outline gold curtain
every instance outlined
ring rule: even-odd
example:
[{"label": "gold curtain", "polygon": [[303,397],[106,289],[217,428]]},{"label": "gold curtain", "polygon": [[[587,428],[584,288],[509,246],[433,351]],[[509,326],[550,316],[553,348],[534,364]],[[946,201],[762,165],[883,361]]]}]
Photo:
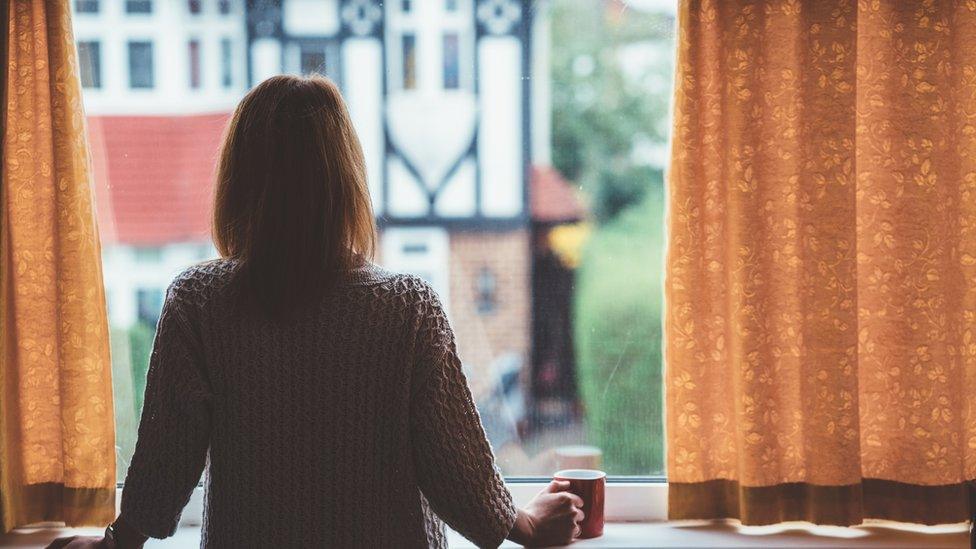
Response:
[{"label": "gold curtain", "polygon": [[797,520],[846,525],[877,518],[929,524],[966,521],[969,517],[965,482],[976,477],[976,49],[976,0],[681,0],[672,164],[670,176],[666,327],[668,463],[672,519],[733,517],[752,525]]},{"label": "gold curtain", "polygon": [[10,0],[7,22],[7,55],[4,70],[4,117],[0,203],[0,451],[0,506],[4,530],[39,521],[64,521],[71,525],[107,524],[114,518],[115,478],[114,427],[108,329],[97,234],[93,213],[89,155],[68,0]]}]

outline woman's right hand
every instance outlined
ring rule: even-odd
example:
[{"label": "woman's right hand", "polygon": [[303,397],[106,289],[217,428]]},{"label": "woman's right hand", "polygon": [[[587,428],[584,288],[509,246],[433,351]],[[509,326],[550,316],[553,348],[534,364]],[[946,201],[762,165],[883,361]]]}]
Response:
[{"label": "woman's right hand", "polygon": [[553,481],[533,498],[524,508],[519,510],[517,519],[509,538],[517,543],[527,546],[545,546],[564,545],[573,541],[579,534],[578,524],[584,517],[582,510],[583,502],[580,497],[569,492],[570,483],[566,481]]}]

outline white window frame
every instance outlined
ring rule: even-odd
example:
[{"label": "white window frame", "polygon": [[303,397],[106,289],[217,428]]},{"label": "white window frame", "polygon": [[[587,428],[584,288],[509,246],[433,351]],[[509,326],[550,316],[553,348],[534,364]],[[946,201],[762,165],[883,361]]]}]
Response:
[{"label": "white window frame", "polygon": [[[667,520],[668,485],[666,482],[630,481],[623,476],[620,480],[612,479],[607,483],[605,515],[608,522],[658,522]],[[509,480],[506,484],[512,495],[516,505],[522,507],[548,484],[544,481],[534,480],[529,481]],[[198,527],[202,525],[204,489],[201,485],[194,490],[189,501],[185,507],[180,523],[180,527]],[[121,487],[116,502],[121,502]]]}]

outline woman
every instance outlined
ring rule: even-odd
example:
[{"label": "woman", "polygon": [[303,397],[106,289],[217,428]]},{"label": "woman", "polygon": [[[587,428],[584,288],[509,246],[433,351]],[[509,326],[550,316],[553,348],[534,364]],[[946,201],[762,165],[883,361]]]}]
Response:
[{"label": "woman", "polygon": [[214,239],[223,259],[188,268],[169,287],[153,350],[136,450],[128,471],[119,516],[103,538],[73,538],[56,541],[54,547],[140,547],[147,537],[164,538],[173,534],[185,504],[208,463],[202,547],[445,547],[443,521],[481,547],[497,546],[506,538],[528,545],[558,545],[574,539],[582,501],[555,482],[518,511],[499,474],[464,377],[446,314],[432,288],[418,277],[389,273],[369,263],[376,236],[361,148],[338,88],[326,78],[277,76],[258,85],[242,101],[230,122],[219,162],[213,221]]}]

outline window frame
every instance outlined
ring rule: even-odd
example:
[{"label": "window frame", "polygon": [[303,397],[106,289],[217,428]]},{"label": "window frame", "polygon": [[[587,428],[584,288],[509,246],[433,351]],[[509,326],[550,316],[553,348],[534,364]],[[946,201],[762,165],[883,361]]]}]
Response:
[{"label": "window frame", "polygon": [[[606,488],[605,519],[609,522],[650,522],[667,521],[668,483],[663,479],[656,477],[608,477]],[[534,477],[506,479],[505,483],[516,505],[522,507],[549,483],[550,479]],[[204,488],[201,483],[193,491],[183,511],[179,527],[201,527],[203,522]],[[119,483],[117,501],[121,501],[121,492],[123,485]]]}]

